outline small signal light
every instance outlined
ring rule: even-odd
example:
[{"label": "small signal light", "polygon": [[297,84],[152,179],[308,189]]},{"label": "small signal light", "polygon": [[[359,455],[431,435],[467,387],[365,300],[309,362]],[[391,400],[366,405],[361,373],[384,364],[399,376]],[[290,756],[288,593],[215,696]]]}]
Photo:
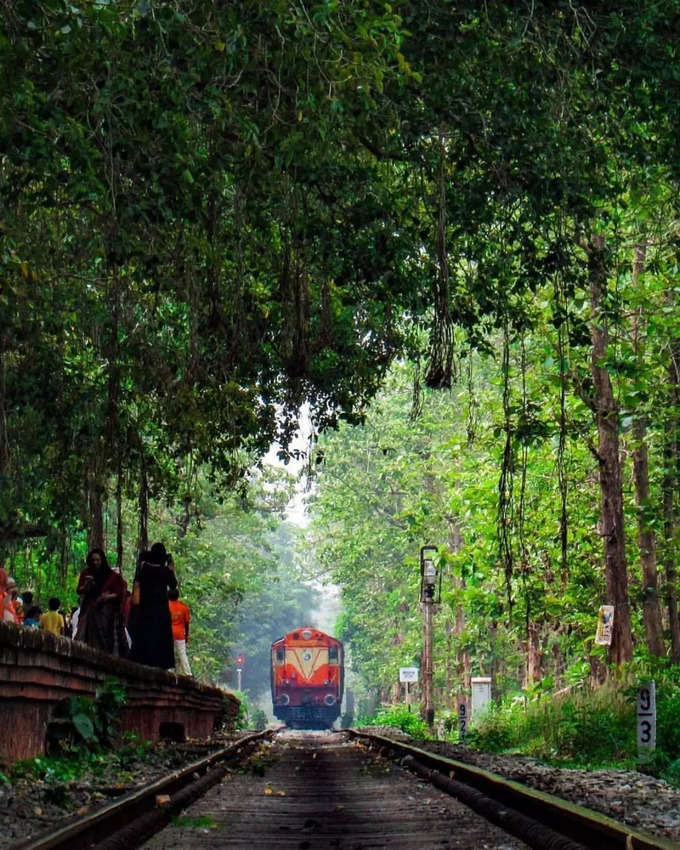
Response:
[{"label": "small signal light", "polygon": [[237,666],[242,666],[244,663],[244,655],[240,654],[236,656],[236,662]]}]

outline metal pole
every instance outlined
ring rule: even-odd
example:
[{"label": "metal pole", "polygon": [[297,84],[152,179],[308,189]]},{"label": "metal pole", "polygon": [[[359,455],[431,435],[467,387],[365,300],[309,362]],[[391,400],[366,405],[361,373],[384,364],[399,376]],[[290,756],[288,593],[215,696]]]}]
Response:
[{"label": "metal pole", "polygon": [[237,690],[241,692],[242,680],[242,668],[237,668]]},{"label": "metal pole", "polygon": [[433,689],[433,668],[432,645],[433,632],[432,627],[432,612],[433,600],[427,597],[424,602],[424,683],[425,720],[432,731],[434,720]]}]

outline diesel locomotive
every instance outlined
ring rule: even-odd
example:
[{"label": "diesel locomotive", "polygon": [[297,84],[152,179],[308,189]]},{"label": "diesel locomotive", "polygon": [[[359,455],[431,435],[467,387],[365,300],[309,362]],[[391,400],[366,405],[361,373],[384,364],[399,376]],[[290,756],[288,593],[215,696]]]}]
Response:
[{"label": "diesel locomotive", "polygon": [[271,685],[274,715],[290,728],[303,729],[330,729],[340,714],[344,680],[344,659],[343,646],[341,642],[315,628],[304,626],[273,642],[271,650]]}]

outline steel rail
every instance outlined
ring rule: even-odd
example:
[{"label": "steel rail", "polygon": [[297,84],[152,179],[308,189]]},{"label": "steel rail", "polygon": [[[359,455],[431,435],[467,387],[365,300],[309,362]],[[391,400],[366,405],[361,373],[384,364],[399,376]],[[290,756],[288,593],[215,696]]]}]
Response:
[{"label": "steel rail", "polygon": [[[532,826],[521,821],[527,819],[582,846],[596,850],[679,850],[677,842],[635,830],[604,815],[545,792],[533,789],[481,768],[429,752],[420,748],[376,734],[349,729],[345,730],[354,738],[364,741],[392,754],[399,754],[401,763],[486,816],[494,807],[498,814],[497,822],[509,832],[513,832],[513,820],[517,820],[514,834],[532,846],[560,846],[531,841]],[[466,793],[466,788],[473,788],[477,795]],[[520,818],[514,819],[513,810]]]},{"label": "steel rail", "polygon": [[[141,789],[130,792],[92,812],[76,818],[61,826],[11,845],[10,850],[69,850],[75,847],[95,847],[99,848],[120,846],[128,848],[137,846],[165,825],[177,811],[185,807],[219,781],[228,770],[219,763],[235,758],[243,748],[247,748],[276,733],[277,729],[268,729],[244,737],[177,771],[172,772]],[[166,795],[171,798],[167,805],[157,806],[156,796]]]}]

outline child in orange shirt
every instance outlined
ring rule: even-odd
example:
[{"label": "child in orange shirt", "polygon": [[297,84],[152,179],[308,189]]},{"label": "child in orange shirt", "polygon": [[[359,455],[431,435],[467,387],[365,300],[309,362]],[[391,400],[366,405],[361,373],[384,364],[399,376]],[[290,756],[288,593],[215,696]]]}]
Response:
[{"label": "child in orange shirt", "polygon": [[186,647],[189,639],[189,625],[191,617],[189,609],[184,603],[179,601],[179,594],[177,589],[173,589],[168,592],[170,613],[176,660],[179,667],[182,673],[189,676],[192,675],[187,655]]}]

